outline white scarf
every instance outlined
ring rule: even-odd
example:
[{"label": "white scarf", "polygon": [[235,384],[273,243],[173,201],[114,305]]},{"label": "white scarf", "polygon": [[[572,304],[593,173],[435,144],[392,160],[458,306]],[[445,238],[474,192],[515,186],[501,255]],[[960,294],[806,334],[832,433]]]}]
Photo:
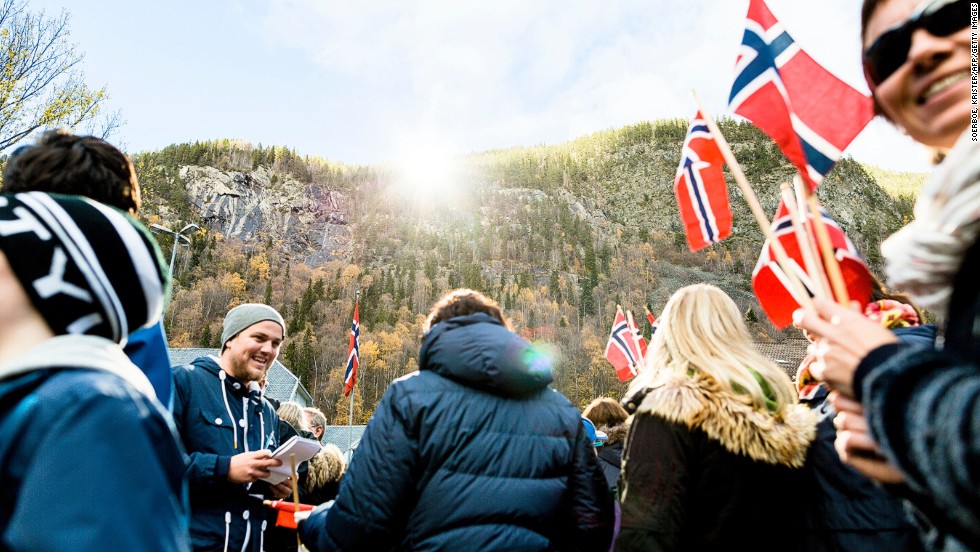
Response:
[{"label": "white scarf", "polygon": [[970,132],[964,132],[931,178],[924,184],[914,209],[915,219],[882,243],[881,250],[886,262],[885,274],[889,283],[895,289],[907,292],[922,306],[941,316],[946,316],[954,278],[959,271],[966,251],[976,241],[980,228],[980,144],[973,141]]}]

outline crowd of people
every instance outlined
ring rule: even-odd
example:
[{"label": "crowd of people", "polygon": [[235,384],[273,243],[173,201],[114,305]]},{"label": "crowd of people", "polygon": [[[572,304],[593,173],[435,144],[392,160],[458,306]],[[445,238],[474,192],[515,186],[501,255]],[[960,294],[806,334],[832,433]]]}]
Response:
[{"label": "crowd of people", "polygon": [[[282,463],[271,452],[293,436],[322,442],[328,421],[320,410],[264,396],[266,377],[286,337],[287,324],[273,306],[241,303],[224,316],[219,353],[170,367],[161,317],[171,292],[168,272],[156,241],[135,218],[142,202],[135,172],[126,155],[100,139],[53,131],[10,155],[4,167],[0,217],[0,551],[256,551],[312,550],[696,550],[734,547],[785,550],[980,550],[980,373],[980,244],[980,146],[970,125],[971,3],[961,0],[865,0],[862,9],[862,60],[878,113],[942,159],[918,198],[913,221],[882,244],[888,286],[877,281],[868,305],[839,305],[819,299],[793,319],[812,344],[794,379],[756,350],[737,305],[721,288],[701,283],[677,289],[666,304],[640,370],[624,397],[599,397],[581,411],[553,387],[553,359],[513,331],[499,304],[477,291],[459,288],[438,299],[425,319],[417,370],[390,383],[348,464],[337,446],[326,444],[283,481],[271,476]],[[279,528],[280,515],[267,502],[287,499],[315,506]],[[919,305],[939,319],[927,325]]]}]

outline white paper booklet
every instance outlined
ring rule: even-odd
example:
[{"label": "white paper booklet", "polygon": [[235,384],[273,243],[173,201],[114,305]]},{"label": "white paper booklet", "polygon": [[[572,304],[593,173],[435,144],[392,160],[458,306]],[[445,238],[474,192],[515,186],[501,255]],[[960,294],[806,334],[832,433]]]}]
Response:
[{"label": "white paper booklet", "polygon": [[322,448],[319,442],[315,440],[297,436],[293,436],[281,445],[273,452],[272,457],[282,461],[282,465],[277,467],[270,468],[270,476],[261,479],[274,485],[278,484],[290,477],[292,472],[290,455],[295,453],[295,462],[297,466],[302,462],[309,460],[319,452]]}]

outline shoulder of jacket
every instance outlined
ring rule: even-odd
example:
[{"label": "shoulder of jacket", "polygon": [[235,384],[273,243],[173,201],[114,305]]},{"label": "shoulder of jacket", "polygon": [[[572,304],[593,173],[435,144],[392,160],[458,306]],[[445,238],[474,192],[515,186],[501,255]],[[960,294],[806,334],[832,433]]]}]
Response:
[{"label": "shoulder of jacket", "polygon": [[690,429],[698,428],[730,452],[764,462],[792,467],[803,467],[807,450],[816,435],[816,416],[805,405],[797,404],[788,405],[780,412],[760,411],[741,401],[711,378],[699,375],[694,377],[669,377],[658,381],[645,396],[637,411],[637,415],[653,415]]}]

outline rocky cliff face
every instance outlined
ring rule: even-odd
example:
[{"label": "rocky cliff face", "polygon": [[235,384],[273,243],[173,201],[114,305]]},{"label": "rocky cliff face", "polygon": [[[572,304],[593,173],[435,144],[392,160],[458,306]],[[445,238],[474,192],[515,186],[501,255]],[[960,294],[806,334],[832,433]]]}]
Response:
[{"label": "rocky cliff face", "polygon": [[351,237],[348,225],[351,211],[349,198],[341,192],[316,185],[307,185],[271,172],[264,167],[248,172],[224,172],[212,167],[182,166],[178,174],[202,222],[210,231],[247,241],[271,239],[293,254],[304,257],[306,264],[317,266],[335,258],[349,257],[351,249]]}]

